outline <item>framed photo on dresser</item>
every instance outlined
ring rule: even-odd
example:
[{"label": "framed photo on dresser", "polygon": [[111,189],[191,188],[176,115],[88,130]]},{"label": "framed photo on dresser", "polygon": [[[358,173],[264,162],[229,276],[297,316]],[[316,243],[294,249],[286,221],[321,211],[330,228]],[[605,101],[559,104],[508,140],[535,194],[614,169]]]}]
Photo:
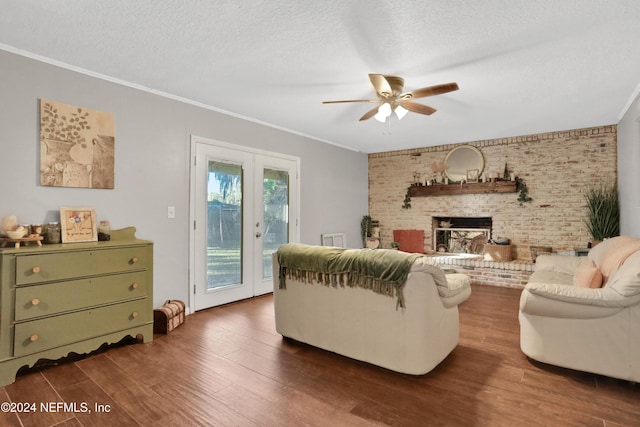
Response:
[{"label": "framed photo on dresser", "polygon": [[62,243],[87,242],[98,241],[96,218],[95,209],[88,207],[60,207],[60,218]]}]

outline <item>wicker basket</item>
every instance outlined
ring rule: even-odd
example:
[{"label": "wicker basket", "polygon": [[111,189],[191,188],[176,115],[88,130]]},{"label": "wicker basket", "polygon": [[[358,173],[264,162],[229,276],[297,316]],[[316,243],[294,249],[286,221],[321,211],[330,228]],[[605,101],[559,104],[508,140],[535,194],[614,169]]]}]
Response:
[{"label": "wicker basket", "polygon": [[489,244],[484,245],[484,260],[489,261],[499,261],[503,262],[512,260],[512,245],[505,245]]}]

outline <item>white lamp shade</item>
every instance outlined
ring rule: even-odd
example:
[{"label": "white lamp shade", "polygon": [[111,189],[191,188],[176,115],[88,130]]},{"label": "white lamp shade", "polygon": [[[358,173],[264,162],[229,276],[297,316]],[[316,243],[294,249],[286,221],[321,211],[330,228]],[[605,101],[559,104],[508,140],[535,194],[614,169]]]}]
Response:
[{"label": "white lamp shade", "polygon": [[374,117],[377,121],[384,123],[389,116],[390,116],[392,112],[391,107],[389,103],[385,102],[378,108],[378,112],[377,113]]},{"label": "white lamp shade", "polygon": [[399,120],[401,120],[408,112],[408,110],[400,105],[398,105],[394,110],[395,113]]}]

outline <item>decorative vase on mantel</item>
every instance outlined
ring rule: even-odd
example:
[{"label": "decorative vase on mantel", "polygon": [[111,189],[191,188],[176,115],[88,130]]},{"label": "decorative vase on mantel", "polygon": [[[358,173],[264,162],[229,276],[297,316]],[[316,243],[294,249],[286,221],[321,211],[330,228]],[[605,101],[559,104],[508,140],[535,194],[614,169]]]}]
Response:
[{"label": "decorative vase on mantel", "polygon": [[380,225],[378,220],[372,220],[371,223],[371,237],[380,239]]}]

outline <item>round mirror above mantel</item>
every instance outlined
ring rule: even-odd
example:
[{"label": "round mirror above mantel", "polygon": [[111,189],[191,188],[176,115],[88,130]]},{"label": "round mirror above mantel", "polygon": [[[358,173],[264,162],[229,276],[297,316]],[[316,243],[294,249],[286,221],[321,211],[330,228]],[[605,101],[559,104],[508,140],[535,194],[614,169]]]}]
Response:
[{"label": "round mirror above mantel", "polygon": [[446,168],[445,173],[449,180],[455,182],[459,182],[463,180],[469,181],[468,175],[473,180],[477,181],[481,175],[484,169],[484,158],[480,150],[475,147],[468,145],[463,145],[454,148],[448,153],[445,159]]}]

